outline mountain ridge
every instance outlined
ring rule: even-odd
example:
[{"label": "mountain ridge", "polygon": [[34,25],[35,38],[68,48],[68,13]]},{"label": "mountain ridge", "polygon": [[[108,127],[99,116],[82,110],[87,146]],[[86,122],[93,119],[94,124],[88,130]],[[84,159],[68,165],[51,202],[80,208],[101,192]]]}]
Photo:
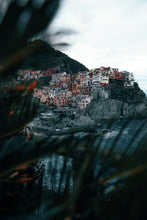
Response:
[{"label": "mountain ridge", "polygon": [[18,65],[20,69],[21,68],[31,68],[35,69],[46,70],[50,68],[56,67],[60,67],[61,71],[66,71],[71,74],[77,73],[79,71],[88,71],[88,68],[79,62],[71,58],[67,55],[60,51],[55,49],[49,45],[49,44],[44,41],[40,40],[35,40],[26,44],[28,45],[26,46],[32,47],[32,43],[35,43],[37,48],[37,50],[32,54],[28,56]]}]

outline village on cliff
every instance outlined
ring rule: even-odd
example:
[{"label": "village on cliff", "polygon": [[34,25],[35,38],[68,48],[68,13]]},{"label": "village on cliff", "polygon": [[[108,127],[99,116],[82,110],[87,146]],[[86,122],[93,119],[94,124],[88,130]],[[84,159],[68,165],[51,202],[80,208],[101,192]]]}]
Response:
[{"label": "village on cliff", "polygon": [[119,69],[115,68],[105,67],[96,68],[89,71],[80,71],[77,73],[72,75],[65,72],[61,72],[59,67],[55,67],[57,68],[52,68],[45,71],[28,69],[20,69],[17,71],[18,75],[18,80],[33,80],[33,79],[37,80],[45,78],[48,80],[45,86],[40,87],[36,88],[33,95],[36,99],[40,100],[40,102],[50,106],[51,105],[57,106],[58,108],[65,107],[78,107],[82,109],[86,108],[93,98],[97,98],[97,97],[106,99],[111,98],[110,81],[121,81],[124,87],[133,87],[135,82],[133,73],[128,72],[124,71],[119,72]]}]

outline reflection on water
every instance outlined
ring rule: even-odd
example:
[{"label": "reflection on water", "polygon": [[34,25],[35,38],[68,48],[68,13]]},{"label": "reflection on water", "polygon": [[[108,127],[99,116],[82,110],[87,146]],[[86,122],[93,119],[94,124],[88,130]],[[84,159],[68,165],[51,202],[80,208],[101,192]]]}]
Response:
[{"label": "reflection on water", "polygon": [[[54,154],[48,156],[48,157],[41,159],[41,163],[44,164],[42,180],[40,189],[35,188],[35,183],[30,189],[28,195],[30,196],[32,193],[32,188],[34,188],[40,192],[40,206],[26,219],[49,219],[44,217],[48,214],[47,211],[52,205],[51,202],[56,198],[58,203],[59,194],[64,197],[66,192],[67,193],[72,192],[76,180],[81,176],[75,175],[75,171],[81,168],[82,162],[81,158],[78,153],[76,155],[79,167],[75,167],[75,158]],[[144,119],[135,119],[130,121],[124,120],[116,120],[111,123],[105,121],[98,124],[97,127],[97,133],[90,133],[89,136],[93,136],[97,138],[95,140],[92,144],[94,148],[100,147],[102,149],[109,149],[114,145],[113,151],[116,151],[120,153],[120,155],[125,151],[128,153],[132,153],[139,145],[142,139],[147,137],[147,121]],[[103,158],[98,158],[94,164],[94,174],[100,178],[104,178],[117,173],[117,168],[113,167],[110,161],[106,161],[109,165],[105,167],[104,163]],[[106,195],[110,192],[114,190],[115,182],[119,181],[118,177],[109,180],[109,184],[106,188],[104,192]],[[88,140],[86,139],[87,133],[77,133],[71,138],[71,143],[69,143],[65,146],[70,146],[73,141],[73,137],[79,141],[74,143],[78,144],[80,140],[80,136],[83,136],[83,140]],[[86,147],[91,150],[90,146],[91,142],[90,143],[84,142]],[[90,177],[84,181],[90,185]],[[42,197],[44,197],[43,193],[46,193],[47,200],[43,200]],[[21,217],[22,220],[27,218],[25,217]],[[66,188],[68,179],[68,189]],[[90,168],[91,163],[87,164]],[[103,167],[102,173],[101,171],[102,165]],[[100,191],[97,191],[98,196]],[[84,185],[82,181],[82,188]],[[90,152],[88,150],[88,155]],[[73,166],[75,170],[73,171]],[[82,143],[81,141],[79,145]]]},{"label": "reflection on water", "polygon": [[[67,174],[72,172],[72,162],[73,162],[72,158],[68,158],[66,163],[66,158],[63,156],[54,154],[42,160],[41,161],[44,165],[44,171],[43,186],[47,186],[50,192],[51,191],[57,193],[63,193],[64,189],[65,189],[65,185],[67,178]],[[69,189],[71,192],[73,185],[73,181],[71,176],[69,181],[70,189]],[[64,168],[64,172],[63,174],[63,170]],[[63,179],[62,180],[62,181],[59,180]]]},{"label": "reflection on water", "polygon": [[[108,131],[104,136],[101,143],[101,148],[109,148],[109,149],[114,145],[115,145],[114,150],[120,152],[122,152],[129,147],[128,152],[130,153],[134,151],[137,147],[141,141],[147,134],[147,120],[145,119],[136,119],[132,120],[117,120],[113,122],[108,130]],[[108,128],[106,122],[103,126]]]},{"label": "reflection on water", "polygon": [[[100,149],[110,149],[114,144],[114,151],[122,153],[122,152],[127,151],[130,153],[134,151],[140,143],[142,139],[146,137],[147,129],[147,120],[143,119],[135,119],[130,121],[124,120],[116,120],[114,121],[110,124],[106,122],[102,123],[100,127],[98,125],[98,130],[100,130],[105,131],[102,137],[101,138],[98,134],[97,138],[94,143],[94,147],[96,147],[100,146]],[[71,172],[72,170],[72,166],[73,160],[70,156],[67,160],[64,156],[58,155],[53,154],[44,159],[40,160],[44,165],[43,186],[47,186],[50,191],[63,193],[64,190],[67,177],[67,174]],[[100,157],[97,165],[96,170],[99,170],[101,166],[100,165],[101,162]],[[70,190],[72,189],[73,185],[73,180],[71,176],[70,178]],[[74,137],[78,137],[81,135],[85,136],[86,134],[77,133]],[[63,174],[63,170],[64,168],[64,172]]]}]

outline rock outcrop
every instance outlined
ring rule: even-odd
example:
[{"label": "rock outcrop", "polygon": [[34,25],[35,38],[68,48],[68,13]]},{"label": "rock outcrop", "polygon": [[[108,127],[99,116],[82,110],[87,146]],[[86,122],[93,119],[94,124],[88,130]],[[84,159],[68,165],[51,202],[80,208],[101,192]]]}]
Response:
[{"label": "rock outcrop", "polygon": [[124,87],[124,83],[123,81],[115,80],[110,80],[110,85],[111,99],[114,99],[129,103],[138,102],[142,102],[146,101],[146,96],[144,92],[140,89],[137,83],[134,83],[134,86],[126,87]]},{"label": "rock outcrop", "polygon": [[102,119],[119,118],[121,114],[122,102],[117,100],[107,99],[99,99],[98,101],[96,100],[92,100],[92,101],[88,106],[86,110],[86,112],[88,112],[91,118],[92,119],[98,121],[96,120]]},{"label": "rock outcrop", "polygon": [[93,120],[108,119],[117,118],[146,118],[147,116],[147,99],[145,94],[139,87],[137,83],[135,83],[133,87],[124,87],[121,81],[114,81],[110,83],[110,89],[109,87],[110,92],[110,96],[108,99],[104,99],[94,98],[85,110],[90,116]]}]

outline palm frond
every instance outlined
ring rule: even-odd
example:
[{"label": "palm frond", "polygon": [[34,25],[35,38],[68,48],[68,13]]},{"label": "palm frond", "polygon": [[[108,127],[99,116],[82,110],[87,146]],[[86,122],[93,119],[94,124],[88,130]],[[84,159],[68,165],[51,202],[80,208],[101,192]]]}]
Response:
[{"label": "palm frond", "polygon": [[30,82],[29,84],[27,83],[17,85],[15,88],[9,88],[9,87],[2,90],[1,91],[0,112],[1,116],[2,116],[1,120],[0,131],[0,139],[1,139],[14,134],[18,132],[24,128],[24,126],[34,118],[37,112],[38,104],[34,102],[33,102],[32,98],[33,88],[35,87],[36,83],[37,82]]},{"label": "palm frond", "polygon": [[[9,4],[0,26],[0,61],[1,85],[0,98],[0,113],[1,117],[0,134],[0,195],[1,199],[0,206],[0,211],[8,214],[1,217],[8,219],[34,219],[117,219],[142,219],[146,214],[145,209],[147,190],[147,180],[146,176],[147,164],[146,160],[147,154],[146,146],[147,146],[146,132],[147,126],[146,120],[140,122],[135,128],[126,142],[126,134],[134,122],[133,120],[126,120],[114,139],[106,141],[105,135],[91,134],[82,136],[72,135],[67,135],[37,136],[30,132],[26,128],[26,135],[21,132],[25,125],[36,116],[38,108],[38,104],[33,101],[32,96],[36,82],[18,84],[15,79],[11,87],[3,80],[4,76],[15,73],[15,66],[27,56],[38,50],[41,46],[39,41],[31,42],[26,44],[26,42],[36,35],[45,30],[52,20],[58,8],[60,0],[48,0],[40,1],[36,0],[24,1],[20,1],[12,0]],[[40,167],[38,174],[40,178],[35,178],[34,164],[39,159],[44,160],[48,157],[47,169],[40,173]],[[116,122],[112,121],[106,124],[102,123],[99,129],[106,130],[112,129]],[[60,36],[63,32],[57,32],[54,36]],[[44,171],[47,179],[45,183],[43,178]],[[32,213],[37,207],[39,211],[36,214]],[[40,207],[43,211],[44,217],[40,213]],[[66,45],[62,42],[59,46]],[[125,214],[124,210],[130,214]],[[16,214],[22,215],[17,217]],[[71,133],[75,133],[73,129]]]},{"label": "palm frond", "polygon": [[11,1],[5,15],[0,26],[0,41],[3,42],[0,46],[1,55],[0,56],[0,64],[2,67],[0,70],[1,74],[13,67],[24,58],[38,49],[37,46],[39,45],[34,45],[30,48],[25,48],[25,43],[32,37],[43,30],[51,23],[54,16],[59,6],[60,0],[52,0],[50,1],[46,0],[39,4],[37,0],[34,1],[30,0],[26,4],[22,4],[15,0]]}]

